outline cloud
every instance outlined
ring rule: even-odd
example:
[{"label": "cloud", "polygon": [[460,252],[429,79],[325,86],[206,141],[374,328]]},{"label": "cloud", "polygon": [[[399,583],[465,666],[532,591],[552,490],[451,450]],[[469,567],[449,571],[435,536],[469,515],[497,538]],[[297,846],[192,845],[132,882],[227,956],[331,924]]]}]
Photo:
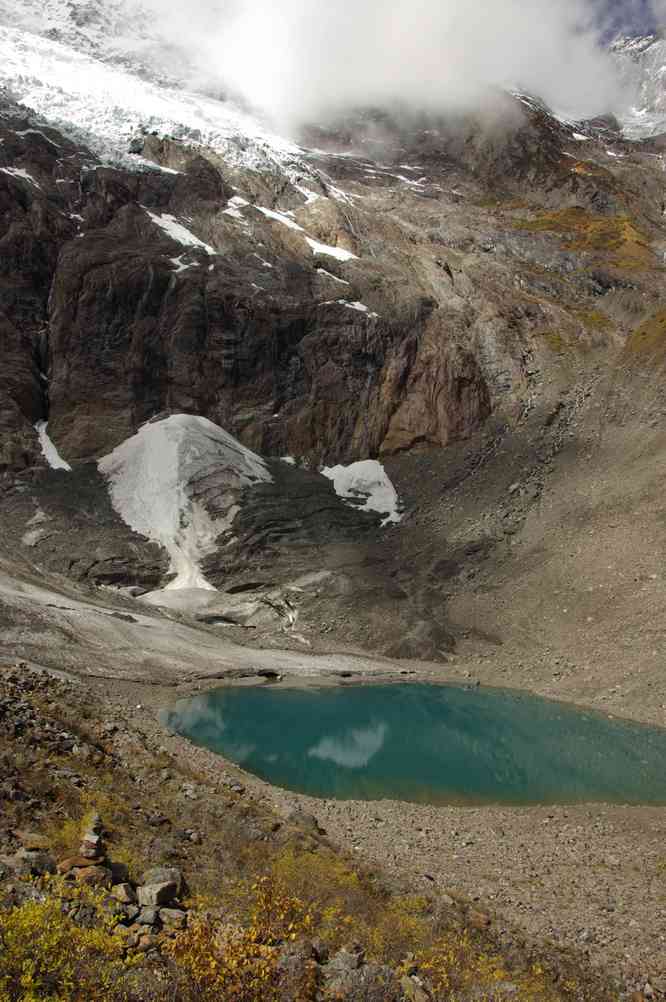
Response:
[{"label": "cloud", "polygon": [[459,0],[191,0],[183,15],[162,0],[148,0],[160,8],[160,22],[173,43],[188,50],[197,83],[234,90],[283,125],[298,125],[352,107],[398,103],[431,111],[459,111],[480,106],[491,88],[516,86],[543,98],[549,105],[584,117],[617,108],[620,98],[613,63],[599,45],[599,0]]}]

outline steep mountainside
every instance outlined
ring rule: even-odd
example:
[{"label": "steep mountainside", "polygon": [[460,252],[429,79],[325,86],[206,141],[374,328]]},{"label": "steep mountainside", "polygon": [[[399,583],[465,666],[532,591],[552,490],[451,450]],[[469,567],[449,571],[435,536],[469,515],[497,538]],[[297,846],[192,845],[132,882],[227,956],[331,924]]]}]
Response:
[{"label": "steep mountainside", "polygon": [[[0,124],[1,265],[0,336],[5,363],[0,379],[3,545],[10,573],[64,574],[110,602],[109,586],[127,595],[158,591],[162,605],[232,639],[315,649],[337,647],[430,659],[472,655],[552,649],[584,662],[609,641],[608,602],[594,603],[595,587],[560,616],[558,595],[588,578],[601,550],[577,545],[573,566],[567,535],[610,533],[609,499],[646,517],[632,553],[641,581],[662,529],[651,503],[653,458],[660,450],[665,231],[662,158],[657,141],[628,141],[614,120],[561,122],[535,99],[517,93],[496,99],[492,115],[437,118],[360,109],[342,121],[305,130],[300,145],[278,138],[233,103],[185,88],[191,69],[174,57],[165,76],[164,44],[147,18],[128,19],[122,5],[68,5],[52,0],[44,14],[26,2],[0,32],[6,88]],[[229,481],[204,465],[183,480],[172,469],[173,495],[171,539],[128,517],[107,483],[106,458],[150,421],[181,420],[177,414],[201,418],[269,462],[266,481]],[[370,491],[386,491],[384,474],[358,497],[341,497],[319,469],[380,457],[396,486],[403,515],[359,510]],[[618,596],[617,622],[625,626],[652,615],[630,589]],[[618,58],[649,50],[654,70],[657,43],[617,43]],[[180,452],[208,455],[188,421]],[[191,561],[182,575],[174,546]],[[40,640],[23,653],[40,659]]]}]

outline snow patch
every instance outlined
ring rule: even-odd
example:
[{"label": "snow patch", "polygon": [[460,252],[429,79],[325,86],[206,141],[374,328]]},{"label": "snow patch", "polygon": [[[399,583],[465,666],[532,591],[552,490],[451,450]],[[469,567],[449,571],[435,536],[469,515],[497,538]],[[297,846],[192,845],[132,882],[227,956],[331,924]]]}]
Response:
[{"label": "snow patch", "polygon": [[47,136],[41,130],[31,128],[21,131],[15,131],[16,135],[22,138],[28,135],[38,135],[51,145],[57,149],[61,149],[62,147]]},{"label": "snow patch", "polygon": [[159,172],[172,175],[180,175],[184,173],[175,169],[164,166],[135,154],[131,154],[133,164],[137,164],[145,168],[150,171]]},{"label": "snow patch", "polygon": [[589,137],[577,132],[573,132],[573,139],[577,141],[590,141],[590,137]]},{"label": "snow patch", "polygon": [[43,456],[50,467],[56,470],[63,470],[71,472],[71,467],[66,461],[61,458],[55,445],[47,434],[47,421],[39,421],[34,426],[37,433]]},{"label": "snow patch", "polygon": [[41,190],[41,187],[37,181],[25,170],[17,168],[0,168],[0,171],[8,175],[25,180],[37,188]]},{"label": "snow patch", "polygon": [[344,280],[321,268],[318,268],[317,271],[320,274],[331,279],[340,284],[349,286],[350,284],[348,281]]},{"label": "snow patch", "polygon": [[313,254],[330,256],[340,261],[345,262],[353,259],[358,260],[358,256],[344,249],[323,244],[307,236],[306,240],[312,250]]},{"label": "snow patch", "polygon": [[215,249],[201,240],[192,233],[172,215],[168,214],[156,214],[143,207],[146,212],[153,222],[175,241],[185,246],[201,248],[208,254],[212,256],[217,255]]},{"label": "snow patch", "polygon": [[214,423],[202,417],[180,414],[143,425],[139,432],[98,462],[99,469],[107,478],[113,507],[132,529],[164,547],[171,559],[170,571],[176,575],[164,590],[215,590],[201,571],[201,559],[215,550],[215,540],[225,528],[229,528],[239,509],[231,496],[224,516],[214,519],[193,496],[193,484],[212,474],[231,491],[260,482],[271,482],[271,477],[263,460]]},{"label": "snow patch", "polygon": [[347,193],[335,186],[327,183],[327,188],[328,192],[335,200],[352,205],[353,203],[353,197]]},{"label": "snow patch", "polygon": [[303,232],[303,228],[287,215],[261,206],[254,206],[258,211],[268,218],[272,219],[279,222],[293,230]]},{"label": "snow patch", "polygon": [[198,262],[185,263],[183,260],[185,254],[178,257],[170,259],[172,264],[174,265],[174,274],[178,274],[191,268],[195,267],[199,267]]},{"label": "snow patch", "polygon": [[240,221],[246,222],[245,218],[240,210],[240,209],[249,205],[250,203],[245,199],[240,196],[233,196],[229,201],[227,206],[222,213]]},{"label": "snow patch", "polygon": [[346,307],[365,314],[372,318],[378,318],[379,315],[375,312],[371,312],[365,304],[357,301],[352,302],[341,299],[336,302],[341,305],[346,306]]},{"label": "snow patch", "polygon": [[321,198],[320,194],[304,187],[297,183],[293,183],[293,187],[301,194],[305,197],[307,206],[317,201]]},{"label": "snow patch", "polygon": [[385,516],[382,522],[382,526],[392,523],[399,523],[402,519],[398,495],[382,464],[375,460],[362,460],[347,466],[340,465],[320,470],[323,475],[332,480],[337,495],[352,502],[353,506],[363,510],[377,512]]}]

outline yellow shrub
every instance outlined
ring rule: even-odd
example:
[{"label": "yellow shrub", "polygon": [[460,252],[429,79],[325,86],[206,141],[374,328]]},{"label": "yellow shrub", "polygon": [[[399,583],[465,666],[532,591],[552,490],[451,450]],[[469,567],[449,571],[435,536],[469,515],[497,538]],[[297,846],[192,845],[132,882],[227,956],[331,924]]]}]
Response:
[{"label": "yellow shrub", "polygon": [[317,936],[331,947],[339,946],[350,939],[365,939],[365,931],[375,912],[378,902],[374,900],[371,890],[365,885],[357,872],[338,856],[326,850],[298,852],[289,847],[278,856],[272,865],[271,873],[280,884],[305,903],[317,927]]},{"label": "yellow shrub", "polygon": [[174,962],[178,971],[195,990],[195,997],[202,1002],[273,1002],[281,997],[278,945],[312,933],[312,919],[303,902],[289,893],[286,886],[273,877],[264,876],[253,885],[249,927],[223,925],[204,915],[192,919],[187,929],[165,944],[164,951]]},{"label": "yellow shrub", "polygon": [[577,994],[578,987],[575,982],[565,982],[558,993],[549,981],[542,967],[537,964],[522,972],[508,971],[501,956],[484,952],[471,938],[467,931],[441,936],[433,945],[417,954],[418,970],[427,980],[437,997],[456,998],[471,993],[478,1002],[491,1002],[498,997],[496,987],[503,982],[511,982],[515,987],[514,999],[518,1002],[554,1002],[570,993]]},{"label": "yellow shrub", "polygon": [[46,834],[49,840],[50,847],[56,858],[74,855],[81,840],[81,821],[68,818],[61,822],[53,822],[46,826]]},{"label": "yellow shrub", "polygon": [[270,875],[259,879],[253,886],[254,899],[250,916],[251,930],[257,942],[272,944],[288,939],[292,940],[312,932],[312,917],[301,900],[293,895],[284,883]]},{"label": "yellow shrub", "polygon": [[397,963],[408,953],[413,952],[429,939],[430,927],[426,914],[426,901],[419,897],[397,897],[390,900],[367,932],[368,951],[373,957],[387,963]]},{"label": "yellow shrub", "polygon": [[93,1002],[107,998],[117,964],[122,960],[123,948],[119,937],[113,934],[111,918],[92,930],[80,928],[62,911],[62,902],[56,897],[49,897],[43,901],[31,901],[5,912],[0,912],[0,1002]]},{"label": "yellow shrub", "polygon": [[193,985],[196,999],[206,1002],[270,1002],[279,998],[278,986],[277,952],[275,948],[259,943],[251,930],[238,930],[224,937],[220,937],[217,925],[204,917],[191,922],[187,929],[165,946],[165,950],[172,959],[180,973]]}]

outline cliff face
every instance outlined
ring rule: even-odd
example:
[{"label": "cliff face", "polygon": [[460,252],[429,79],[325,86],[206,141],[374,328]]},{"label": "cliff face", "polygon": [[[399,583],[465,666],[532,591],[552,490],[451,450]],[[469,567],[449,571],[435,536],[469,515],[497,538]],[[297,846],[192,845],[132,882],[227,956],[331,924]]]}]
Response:
[{"label": "cliff face", "polygon": [[[27,426],[48,413],[51,434],[69,460],[99,456],[136,430],[141,423],[165,409],[205,415],[263,453],[304,456],[319,463],[397,452],[424,443],[441,446],[467,437],[491,415],[511,419],[529,405],[536,345],[532,335],[547,327],[572,326],[582,344],[591,334],[580,313],[598,300],[599,279],[614,288],[613,268],[630,267],[632,286],[659,261],[650,247],[660,183],[646,154],[642,191],[630,191],[602,145],[589,138],[587,162],[573,157],[583,145],[539,109],[522,105],[506,134],[486,136],[472,124],[465,133],[442,130],[438,143],[427,130],[385,132],[380,161],[317,153],[303,182],[227,167],[218,155],[149,137],[139,145],[156,170],[103,167],[86,151],[14,114],[3,121],[3,307],[5,464],[19,464],[34,457]],[[627,201],[645,229],[626,232]],[[612,253],[615,246],[635,256],[624,261]],[[569,302],[560,299],[563,282],[569,287]]]}]

